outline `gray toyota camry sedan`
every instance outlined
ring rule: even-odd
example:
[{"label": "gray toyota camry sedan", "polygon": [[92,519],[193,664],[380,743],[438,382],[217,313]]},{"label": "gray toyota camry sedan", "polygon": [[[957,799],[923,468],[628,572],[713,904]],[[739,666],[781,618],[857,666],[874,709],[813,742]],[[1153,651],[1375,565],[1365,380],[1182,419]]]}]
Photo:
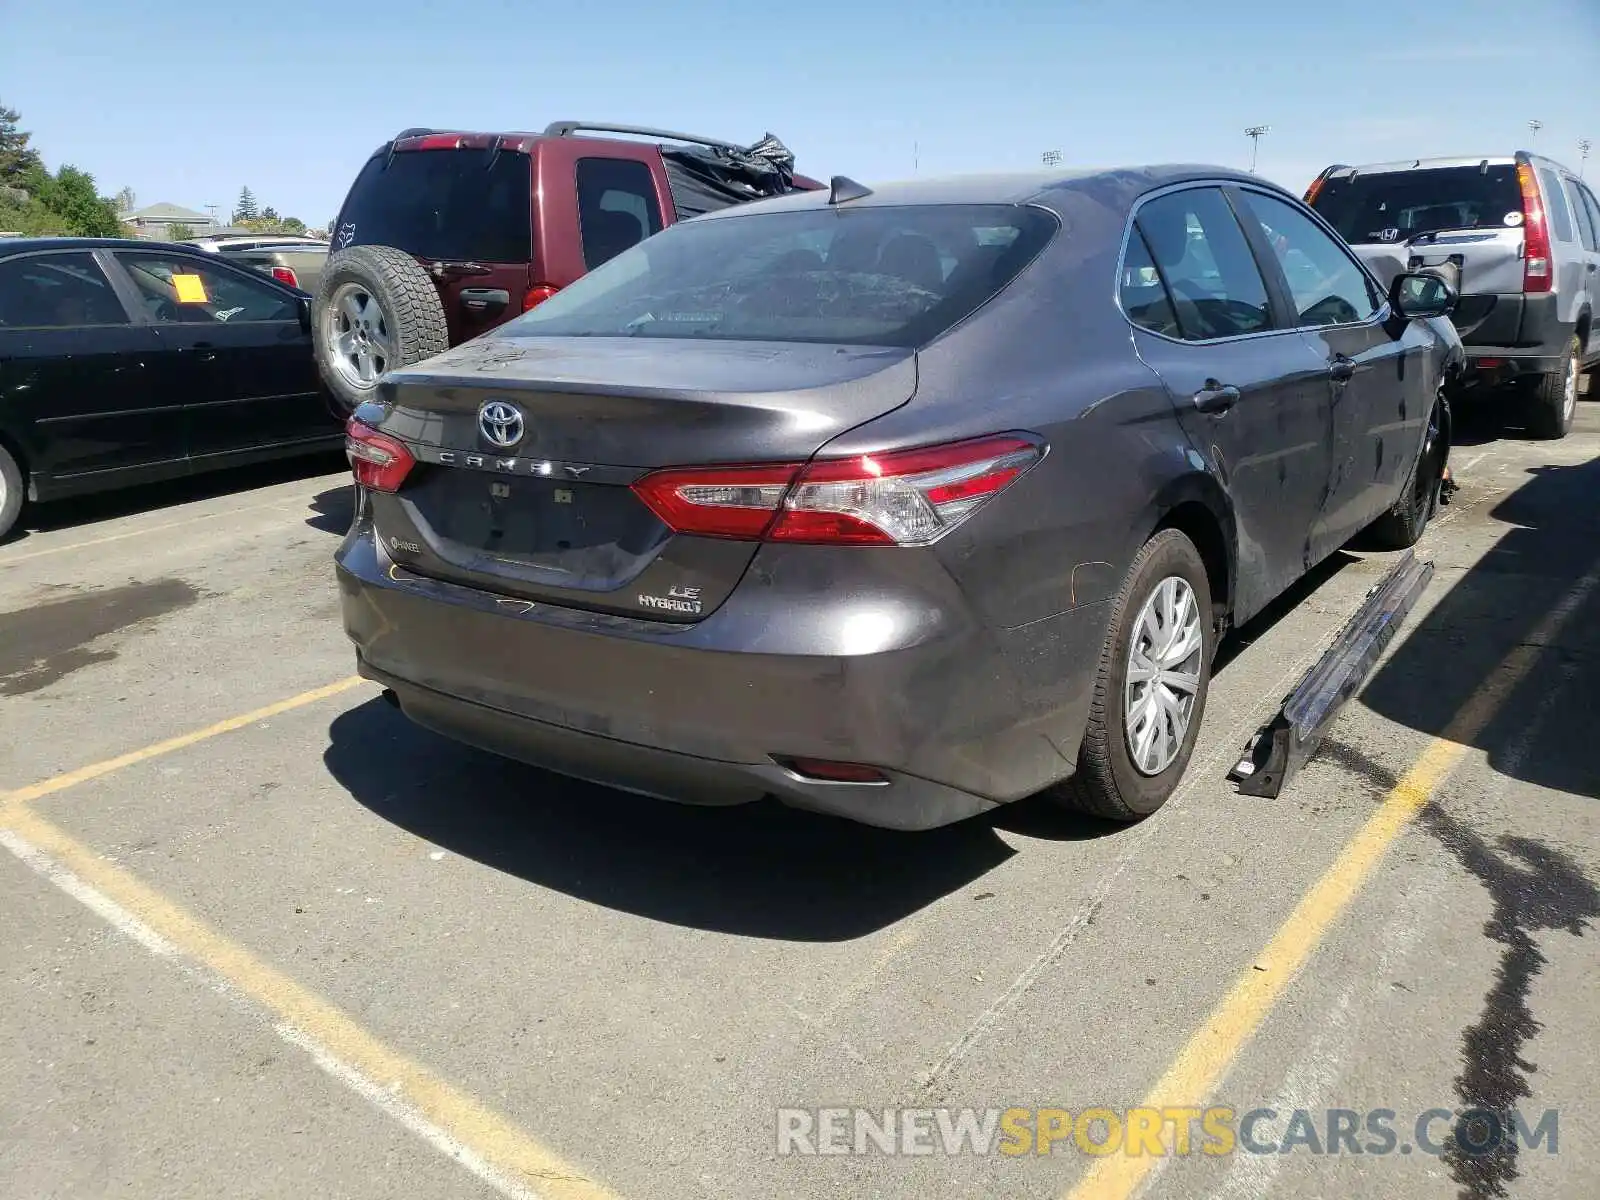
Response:
[{"label": "gray toyota camry sedan", "polygon": [[494,333],[389,375],[347,427],[358,514],[337,556],[344,617],[363,674],[385,685],[411,720],[465,742],[576,777],[673,800],[719,805],[761,798],[904,830],[938,826],[1038,792],[1100,817],[1132,821],[1157,809],[1180,782],[1199,733],[1216,642],[1360,531],[1391,547],[1414,543],[1436,506],[1450,435],[1443,386],[1460,361],[1449,286],[1432,275],[1399,275],[1388,292],[1299,199],[1254,177],[1208,167],[1153,167],[1067,174],[922,180],[870,189],[851,182],[707,215],[652,236]]}]

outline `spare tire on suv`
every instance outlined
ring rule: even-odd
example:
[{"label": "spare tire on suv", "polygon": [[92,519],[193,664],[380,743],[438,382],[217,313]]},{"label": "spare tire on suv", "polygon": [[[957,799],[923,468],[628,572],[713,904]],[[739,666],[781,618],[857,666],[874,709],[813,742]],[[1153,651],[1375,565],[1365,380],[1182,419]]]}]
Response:
[{"label": "spare tire on suv", "polygon": [[315,358],[324,382],[346,415],[370,396],[379,378],[387,371],[423,360],[449,348],[445,314],[433,280],[412,256],[390,246],[359,245],[332,255],[322,275],[314,303],[313,332]]}]

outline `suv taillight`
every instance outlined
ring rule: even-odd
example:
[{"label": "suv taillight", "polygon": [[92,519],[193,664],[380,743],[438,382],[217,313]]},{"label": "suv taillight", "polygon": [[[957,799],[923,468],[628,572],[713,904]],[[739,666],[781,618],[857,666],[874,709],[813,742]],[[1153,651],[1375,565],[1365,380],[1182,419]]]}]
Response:
[{"label": "suv taillight", "polygon": [[393,493],[399,489],[416,460],[405,444],[352,418],[347,421],[345,447],[356,483],[375,491]]},{"label": "suv taillight", "polygon": [[650,474],[633,485],[635,492],[674,532],[739,539],[839,545],[916,546],[934,542],[1016,481],[1045,454],[1042,444],[1016,435],[999,435],[935,447],[813,463],[671,469]]},{"label": "suv taillight", "polygon": [[1518,162],[1516,171],[1522,202],[1525,248],[1523,289],[1525,293],[1543,293],[1552,290],[1551,248],[1544,210],[1533,167],[1525,162]]},{"label": "suv taillight", "polygon": [[522,305],[522,311],[526,312],[531,310],[541,303],[555,295],[559,289],[546,283],[532,286],[525,294]]},{"label": "suv taillight", "polygon": [[274,279],[289,286],[299,288],[297,276],[293,269],[285,266],[273,266],[270,273]]}]

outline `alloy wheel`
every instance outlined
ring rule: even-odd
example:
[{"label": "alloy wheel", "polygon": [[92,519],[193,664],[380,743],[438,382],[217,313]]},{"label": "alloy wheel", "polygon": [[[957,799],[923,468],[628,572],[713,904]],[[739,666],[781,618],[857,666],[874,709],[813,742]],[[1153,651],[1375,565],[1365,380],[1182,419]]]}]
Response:
[{"label": "alloy wheel", "polygon": [[330,350],[331,365],[348,385],[357,390],[370,390],[395,359],[394,339],[388,319],[377,299],[365,286],[353,282],[340,285],[334,292],[324,314],[326,343]]}]

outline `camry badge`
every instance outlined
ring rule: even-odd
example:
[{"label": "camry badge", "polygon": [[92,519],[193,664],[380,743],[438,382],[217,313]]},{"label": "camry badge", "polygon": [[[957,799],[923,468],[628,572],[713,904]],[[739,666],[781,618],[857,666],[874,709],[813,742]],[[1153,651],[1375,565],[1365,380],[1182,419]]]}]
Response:
[{"label": "camry badge", "polygon": [[499,449],[508,449],[517,445],[524,438],[525,422],[522,413],[513,405],[504,401],[491,400],[484,403],[479,410],[478,421],[480,432],[487,443]]}]

